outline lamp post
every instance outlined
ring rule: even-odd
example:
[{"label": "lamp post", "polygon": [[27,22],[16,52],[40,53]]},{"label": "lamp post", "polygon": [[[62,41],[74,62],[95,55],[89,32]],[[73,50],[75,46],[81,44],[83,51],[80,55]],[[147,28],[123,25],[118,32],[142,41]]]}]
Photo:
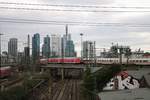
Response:
[{"label": "lamp post", "polygon": [[83,58],[83,53],[82,48],[83,48],[82,44],[83,40],[83,33],[80,33],[81,39],[81,61]]}]

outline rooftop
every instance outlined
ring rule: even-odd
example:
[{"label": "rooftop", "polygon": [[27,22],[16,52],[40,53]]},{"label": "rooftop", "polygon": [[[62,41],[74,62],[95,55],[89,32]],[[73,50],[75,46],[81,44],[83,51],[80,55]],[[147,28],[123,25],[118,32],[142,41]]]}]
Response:
[{"label": "rooftop", "polygon": [[138,88],[140,89],[127,90],[115,91],[103,92],[98,94],[98,95],[101,99],[102,100],[150,100],[150,89],[148,88]]}]

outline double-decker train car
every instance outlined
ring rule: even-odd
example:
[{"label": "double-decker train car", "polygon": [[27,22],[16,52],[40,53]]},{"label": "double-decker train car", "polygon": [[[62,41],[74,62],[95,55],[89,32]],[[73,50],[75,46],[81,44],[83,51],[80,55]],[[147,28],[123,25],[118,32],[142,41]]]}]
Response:
[{"label": "double-decker train car", "polygon": [[11,76],[11,71],[12,71],[10,66],[6,66],[8,67],[0,67],[0,78],[4,78],[5,77]]},{"label": "double-decker train car", "polygon": [[[128,61],[128,64],[143,65],[150,65],[150,58],[131,58],[127,60],[127,58],[122,58],[122,64],[127,64]],[[102,64],[119,64],[120,63],[120,59],[118,58],[97,58],[97,61],[95,62]]]}]

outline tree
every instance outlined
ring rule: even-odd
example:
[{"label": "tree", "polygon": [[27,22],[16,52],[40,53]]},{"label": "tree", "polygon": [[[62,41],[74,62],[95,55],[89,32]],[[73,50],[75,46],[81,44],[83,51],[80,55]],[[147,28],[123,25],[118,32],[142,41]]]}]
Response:
[{"label": "tree", "polygon": [[110,80],[112,78],[118,73],[121,71],[121,65],[117,65],[116,64],[112,65],[108,67],[103,67],[102,69],[95,73],[96,78],[96,82],[97,86],[96,84],[97,87],[96,87],[98,90],[98,92],[101,92],[106,85]]},{"label": "tree", "polygon": [[85,72],[84,74],[83,81],[83,94],[86,100],[91,100],[91,98],[93,98],[95,94],[94,95],[95,85],[94,80],[95,82],[93,74],[91,73],[91,69],[88,67]]}]

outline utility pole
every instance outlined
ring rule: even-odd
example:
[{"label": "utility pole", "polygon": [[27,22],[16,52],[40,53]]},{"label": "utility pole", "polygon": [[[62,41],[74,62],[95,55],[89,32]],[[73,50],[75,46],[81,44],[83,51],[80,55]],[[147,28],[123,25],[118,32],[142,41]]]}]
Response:
[{"label": "utility pole", "polygon": [[0,33],[0,68],[2,64],[2,60],[1,55],[2,57],[1,50],[1,35],[2,35],[4,34]]},{"label": "utility pole", "polygon": [[[1,35],[2,35],[4,34],[0,33],[0,69],[2,66],[1,67],[2,63],[2,60],[1,55],[2,57],[1,50]],[[0,77],[1,79],[1,75]],[[0,73],[1,73],[1,72],[0,71]],[[0,88],[1,88],[1,87],[0,86]]]},{"label": "utility pole", "polygon": [[98,66],[96,64],[96,42],[94,40],[94,67]]},{"label": "utility pole", "polygon": [[90,52],[89,50],[89,55],[90,67],[93,66],[93,65],[94,61],[93,63],[94,54],[93,56],[94,52],[94,51],[93,47],[94,49],[93,44],[92,42],[88,43],[91,44],[89,46]]},{"label": "utility pole", "polygon": [[50,68],[48,72],[49,72],[49,74],[48,87],[48,92],[49,96],[48,94],[48,100],[51,100],[53,97],[53,91],[52,93],[53,87],[53,82],[51,81],[53,81],[51,73],[51,72]]},{"label": "utility pole", "polygon": [[[64,43],[62,41],[62,50],[61,48],[62,52],[62,66],[64,65]],[[64,80],[64,69],[62,68],[61,71],[62,76],[62,80]],[[63,40],[63,39],[62,38],[62,40]]]},{"label": "utility pole", "polygon": [[122,65],[122,54],[123,48],[121,47],[119,48],[120,56],[120,65]]},{"label": "utility pole", "polygon": [[129,63],[129,58],[131,54],[131,49],[129,48],[128,47],[126,51],[127,61],[127,66]]}]

